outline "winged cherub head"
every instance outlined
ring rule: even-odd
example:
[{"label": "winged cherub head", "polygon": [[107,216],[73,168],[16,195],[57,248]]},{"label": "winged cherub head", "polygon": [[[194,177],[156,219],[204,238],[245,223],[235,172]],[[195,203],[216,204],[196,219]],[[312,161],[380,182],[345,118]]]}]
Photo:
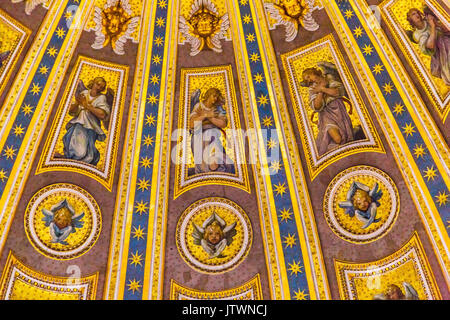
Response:
[{"label": "winged cherub head", "polygon": [[131,18],[122,6],[121,1],[117,1],[116,5],[103,10],[104,19],[103,20],[103,26],[107,34],[110,39],[117,39],[120,35],[126,31],[127,27],[127,23]]},{"label": "winged cherub head", "polygon": [[206,38],[210,36],[215,32],[219,22],[219,17],[211,11],[206,8],[207,7],[202,6],[197,12],[193,14],[189,21],[193,27],[196,34],[201,37]]},{"label": "winged cherub head", "polygon": [[281,0],[280,2],[280,6],[282,6],[285,10],[286,14],[292,18],[296,19],[302,16],[307,8],[304,0]]}]

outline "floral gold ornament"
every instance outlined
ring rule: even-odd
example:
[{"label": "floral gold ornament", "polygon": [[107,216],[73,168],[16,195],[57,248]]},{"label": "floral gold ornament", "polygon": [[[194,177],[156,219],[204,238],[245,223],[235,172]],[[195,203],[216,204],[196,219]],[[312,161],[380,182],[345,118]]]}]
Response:
[{"label": "floral gold ornament", "polygon": [[96,6],[95,8],[94,21],[96,26],[94,30],[96,36],[94,44],[92,44],[92,48],[97,49],[101,49],[111,44],[114,52],[119,55],[125,55],[124,46],[128,39],[132,39],[132,35],[138,26],[141,17],[132,17],[132,12],[128,0],[108,0],[103,10]]},{"label": "floral gold ornament", "polygon": [[246,214],[238,205],[231,201],[223,198],[206,198],[195,203],[185,210],[180,219],[177,226],[177,233],[176,242],[180,254],[187,264],[199,271],[205,273],[222,273],[230,270],[234,268],[245,259],[250,249],[252,240],[252,231],[250,222]]},{"label": "floral gold ornament", "polygon": [[32,11],[39,5],[45,4],[48,1],[46,0],[11,0],[12,3],[18,3],[26,1],[25,2],[25,12],[27,15],[31,15]]},{"label": "floral gold ornament", "polygon": [[276,20],[276,25],[284,25],[286,28],[286,41],[289,42],[293,41],[297,36],[300,24],[306,31],[317,31],[320,27],[319,25],[312,16],[315,0],[280,0],[274,3],[268,2],[263,5],[273,20]]},{"label": "floral gold ornament", "polygon": [[101,215],[100,210],[93,197],[84,190],[74,185],[68,184],[55,184],[46,187],[37,192],[30,201],[27,207],[25,215],[25,227],[26,233],[31,243],[39,252],[48,257],[58,260],[63,260],[72,259],[80,256],[90,250],[97,240],[101,229]]},{"label": "floral gold ornament", "polygon": [[230,25],[229,18],[227,13],[220,17],[219,13],[214,4],[214,3],[209,0],[195,0],[188,18],[181,15],[179,25],[180,31],[182,34],[191,45],[191,50],[190,55],[194,56],[201,52],[206,47],[218,53],[222,53],[222,45],[220,40],[225,38],[228,29]]},{"label": "floral gold ornament", "polygon": [[325,195],[324,206],[324,213],[327,223],[336,235],[347,241],[359,244],[375,241],[385,235],[392,227],[396,220],[399,210],[399,195],[394,183],[390,177],[382,171],[376,168],[367,166],[356,166],[343,171],[335,177],[328,187]]}]

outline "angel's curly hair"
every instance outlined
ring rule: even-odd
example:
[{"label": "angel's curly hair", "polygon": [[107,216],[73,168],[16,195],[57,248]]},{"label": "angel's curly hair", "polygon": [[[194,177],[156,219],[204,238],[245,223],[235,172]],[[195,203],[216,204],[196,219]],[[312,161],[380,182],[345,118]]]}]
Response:
[{"label": "angel's curly hair", "polygon": [[411,18],[412,14],[417,12],[423,18],[424,18],[424,14],[420,9],[416,8],[411,8],[407,13],[407,20],[411,27],[416,28],[416,25],[415,27],[414,23]]},{"label": "angel's curly hair", "polygon": [[214,221],[205,228],[204,237],[205,241],[207,239],[210,233],[210,231],[214,230],[218,232],[221,236],[223,239],[224,233],[223,235],[223,230],[219,223],[216,221]]},{"label": "angel's curly hair", "polygon": [[97,77],[92,80],[91,80],[87,86],[88,89],[92,89],[92,88],[94,84],[95,83],[100,81],[104,83],[105,90],[106,88],[107,84],[106,80],[102,77]]},{"label": "angel's curly hair", "polygon": [[218,99],[216,103],[218,105],[219,105],[224,103],[224,99],[222,94],[220,90],[214,87],[210,88],[202,95],[201,100],[204,101],[208,99],[211,95],[215,93],[218,95]]}]

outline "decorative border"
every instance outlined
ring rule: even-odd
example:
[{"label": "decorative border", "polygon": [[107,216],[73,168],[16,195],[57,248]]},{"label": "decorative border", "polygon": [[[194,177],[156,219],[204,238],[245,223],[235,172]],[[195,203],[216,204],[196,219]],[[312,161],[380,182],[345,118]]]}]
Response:
[{"label": "decorative border", "polygon": [[[431,77],[430,72],[425,69],[422,61],[418,58],[417,54],[411,45],[404,32],[399,26],[398,22],[392,13],[391,8],[395,0],[386,0],[380,5],[382,14],[390,31],[393,35],[396,42],[400,47],[410,66],[414,70],[415,79],[418,79],[441,118],[443,123],[445,122],[450,110],[450,91],[445,98],[439,93]],[[435,0],[425,0],[425,2],[441,19],[441,21],[450,21],[450,16]]]},{"label": "decorative border", "polygon": [[389,256],[379,260],[367,263],[360,264],[347,262],[336,260],[334,262],[339,288],[341,299],[346,300],[358,300],[358,297],[353,279],[357,277],[372,277],[376,274],[382,274],[393,270],[411,261],[414,263],[414,268],[421,280],[422,285],[427,295],[427,300],[438,300],[442,299],[435,280],[433,274],[417,232],[414,233],[410,240],[398,251]]},{"label": "decorative border", "polygon": [[[446,226],[450,220],[449,192],[450,176],[448,167],[450,159],[448,147],[410,80],[389,42],[367,4],[361,0],[344,0],[336,3],[332,2],[325,3],[326,11],[333,21],[337,22],[334,26],[350,57],[360,79],[370,84],[364,88],[374,102],[373,107],[402,174],[429,236],[445,279],[448,283],[450,266],[450,258],[448,249],[450,245],[449,230]],[[381,73],[374,73],[381,68]]]},{"label": "decorative border", "polygon": [[31,30],[27,28],[7,14],[6,12],[0,9],[0,19],[6,24],[7,24],[14,29],[21,35],[17,41],[14,51],[8,59],[8,63],[0,69],[3,69],[0,75],[0,95],[2,94],[12,73],[25,46],[31,34]]},{"label": "decorative border", "polygon": [[[332,35],[328,35],[323,38],[303,47],[281,55],[283,66],[287,75],[288,84],[291,98],[294,103],[297,125],[301,132],[301,139],[306,151],[305,155],[307,162],[308,170],[312,181],[316,178],[319,173],[331,164],[350,155],[362,152],[375,152],[386,153],[377,132],[364,105],[355,83],[345,63],[342,55],[337,47],[336,41]],[[301,82],[297,79],[290,61],[309,52],[314,52],[324,47],[328,47],[331,52],[346,89],[349,94],[354,108],[357,112],[365,134],[367,138],[363,140],[352,141],[322,155],[318,155],[317,147],[314,139],[306,110],[309,106],[304,105],[297,84]]]},{"label": "decorative border", "polygon": [[[85,190],[75,185],[69,184],[52,184],[40,190],[34,194],[29,203],[26,210],[24,220],[26,234],[30,242],[37,251],[49,258],[57,260],[67,260],[77,258],[88,252],[95,244],[98,239],[100,233],[102,222],[102,218],[100,209],[94,198]],[[70,251],[58,251],[50,249],[41,242],[37,234],[35,233],[34,222],[37,207],[46,197],[59,192],[71,193],[83,200],[90,209],[92,216],[92,229],[86,241],[78,247]]]},{"label": "decorative border", "polygon": [[[175,175],[174,198],[175,199],[185,192],[197,187],[209,185],[224,185],[236,187],[250,193],[250,188],[245,158],[245,151],[239,118],[239,114],[236,97],[231,66],[212,66],[214,67],[192,68],[182,68],[181,73],[179,119],[178,129],[181,130],[177,140],[177,154],[180,158],[177,162]],[[234,145],[234,150],[236,174],[222,173],[209,173],[197,174],[191,177],[187,176],[187,149],[191,147],[188,145],[183,133],[187,132],[189,111],[190,107],[189,92],[190,77],[194,77],[204,75],[217,75],[223,74],[227,90],[226,95],[227,114],[230,121],[230,129],[238,133],[233,136],[237,139]]]},{"label": "decorative border", "polygon": [[[330,184],[327,189],[325,194],[323,208],[325,218],[329,226],[338,237],[355,244],[363,244],[375,241],[381,238],[389,232],[394,225],[399,213],[400,207],[400,199],[397,188],[391,178],[384,172],[376,168],[368,166],[355,166],[347,169],[337,175]],[[369,234],[360,235],[352,233],[342,228],[336,220],[335,216],[333,199],[337,188],[342,184],[343,180],[359,175],[365,175],[363,174],[373,176],[383,183],[388,190],[392,203],[392,208],[387,220],[383,226]]]},{"label": "decorative border", "polygon": [[[184,261],[190,266],[200,272],[218,274],[230,271],[237,267],[247,256],[251,248],[253,234],[250,220],[242,208],[232,201],[224,198],[217,198],[206,198],[198,201],[189,206],[182,214],[177,225],[176,240],[177,247],[180,254]],[[233,212],[239,220],[243,229],[244,237],[241,249],[234,258],[222,265],[214,266],[203,264],[190,254],[185,241],[185,233],[191,218],[195,214],[208,206],[217,206],[225,208]]]},{"label": "decorative border", "polygon": [[[90,177],[99,182],[111,192],[114,175],[120,132],[126,92],[129,67],[92,59],[84,56],[79,56],[68,83],[72,85],[65,90],[64,96],[58,108],[58,111],[55,117],[36,171],[36,175],[46,172],[59,171],[64,171],[80,173]],[[95,166],[68,159],[54,159],[53,156],[58,137],[60,137],[64,120],[67,115],[74,93],[77,88],[78,80],[84,65],[88,65],[120,74],[116,95],[114,98],[114,104],[111,108],[111,120],[106,141],[107,145],[105,157],[105,165],[102,171]]]},{"label": "decorative border", "polygon": [[2,275],[0,283],[0,300],[10,300],[11,295],[16,281],[20,281],[25,282],[39,290],[48,291],[55,294],[69,294],[77,296],[77,300],[94,300],[96,296],[97,285],[98,281],[98,272],[91,276],[80,278],[60,277],[50,276],[34,270],[19,261],[14,255],[10,250]]},{"label": "decorative border", "polygon": [[171,281],[170,296],[170,300],[263,300],[260,278],[259,273],[255,277],[244,284],[235,288],[222,291],[212,292],[206,292],[182,286],[172,279]]}]

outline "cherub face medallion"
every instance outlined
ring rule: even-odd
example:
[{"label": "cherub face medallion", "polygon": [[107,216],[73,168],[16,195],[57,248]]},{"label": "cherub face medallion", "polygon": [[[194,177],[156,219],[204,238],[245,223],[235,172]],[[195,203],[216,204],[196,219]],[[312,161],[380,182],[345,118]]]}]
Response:
[{"label": "cherub face medallion", "polygon": [[380,170],[372,167],[364,166],[359,166],[350,168],[342,172],[331,182],[326,192],[324,203],[324,212],[326,220],[330,227],[337,235],[345,240],[355,243],[365,243],[373,241],[380,238],[388,232],[393,225],[397,217],[399,209],[399,195],[392,179]]},{"label": "cherub face medallion", "polygon": [[220,273],[231,270],[244,260],[250,249],[252,236],[252,231],[249,219],[243,210],[234,203],[226,199],[220,198],[208,198],[199,201],[190,206],[182,215],[178,223],[177,230],[177,246],[180,253],[184,260],[192,267],[200,272],[213,273]]}]

